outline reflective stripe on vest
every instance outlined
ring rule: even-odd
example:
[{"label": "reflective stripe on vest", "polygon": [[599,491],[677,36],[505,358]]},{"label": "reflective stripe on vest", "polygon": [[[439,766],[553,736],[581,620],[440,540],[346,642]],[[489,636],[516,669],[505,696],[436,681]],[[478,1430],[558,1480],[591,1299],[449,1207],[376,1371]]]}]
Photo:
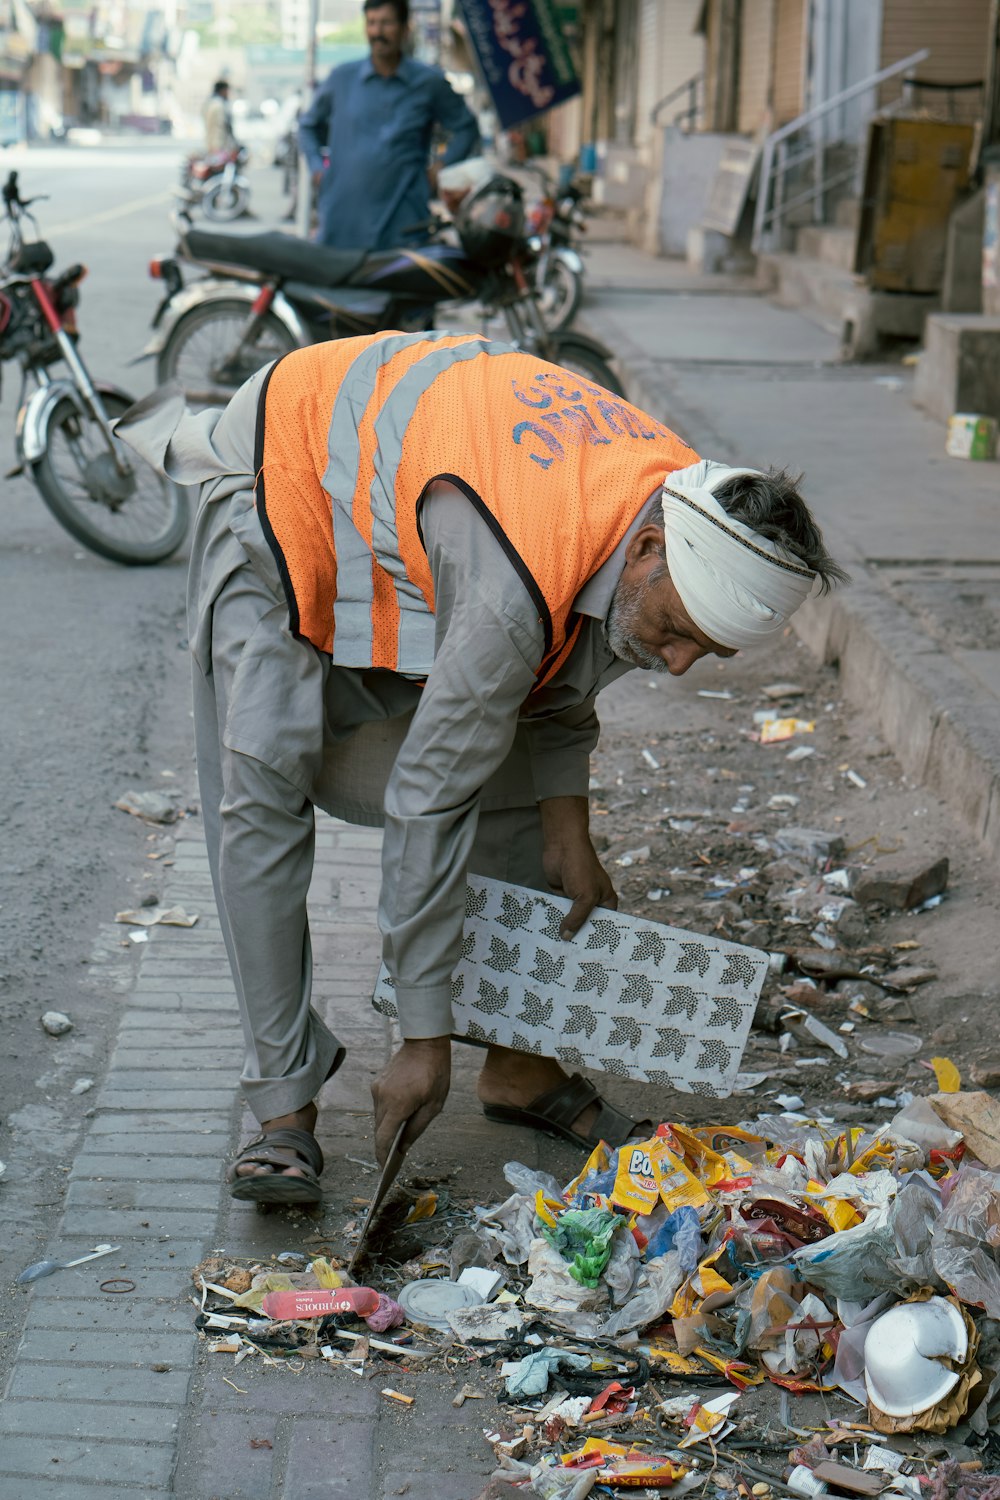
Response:
[{"label": "reflective stripe on vest", "polygon": [[476,507],[498,539],[537,608],[546,643],[538,678],[551,677],[570,651],[580,625],[571,608],[578,591],[611,554],[666,474],[696,461],[698,456],[666,428],[608,392],[536,357],[474,335],[391,334],[326,343],[287,355],[272,368],[261,393],[258,424],[257,507],[286,585],[292,630],[349,667],[380,667],[423,678],[429,672],[434,655],[433,582],[419,530],[419,503],[434,480],[449,480]]}]

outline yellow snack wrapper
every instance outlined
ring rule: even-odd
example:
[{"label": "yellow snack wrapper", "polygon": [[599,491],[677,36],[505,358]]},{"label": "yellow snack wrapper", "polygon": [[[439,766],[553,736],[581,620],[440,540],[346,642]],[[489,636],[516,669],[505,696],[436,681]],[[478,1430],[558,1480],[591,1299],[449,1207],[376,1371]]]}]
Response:
[{"label": "yellow snack wrapper", "polygon": [[714,1262],[726,1252],[726,1246],[722,1245],[702,1262],[696,1271],[680,1287],[669,1310],[672,1318],[682,1318],[691,1316],[706,1298],[714,1293],[731,1291],[731,1284],[714,1269]]},{"label": "yellow snack wrapper", "polygon": [[711,1195],[695,1175],[688,1169],[683,1160],[665,1147],[659,1159],[660,1180],[659,1196],[670,1211],[685,1205],[698,1209],[711,1203]]},{"label": "yellow snack wrapper", "polygon": [[577,1466],[586,1460],[596,1455],[607,1458],[614,1457],[622,1457],[629,1451],[624,1445],[616,1444],[604,1439],[591,1437],[585,1440],[583,1447],[562,1455],[561,1463],[567,1467]]},{"label": "yellow snack wrapper", "polygon": [[640,1450],[633,1450],[620,1457],[612,1458],[598,1469],[598,1480],[609,1484],[616,1488],[631,1488],[669,1487],[688,1473],[687,1467],[667,1458],[648,1454]]},{"label": "yellow snack wrapper", "polygon": [[752,1163],[733,1149],[716,1150],[702,1138],[703,1133],[691,1131],[679,1125],[671,1124],[671,1133],[682,1152],[685,1165],[694,1173],[702,1184],[710,1187],[721,1181],[744,1175],[752,1171]]},{"label": "yellow snack wrapper", "polygon": [[714,1368],[734,1385],[741,1389],[764,1383],[767,1376],[759,1367],[735,1360],[728,1360],[698,1345],[694,1351],[698,1358]]},{"label": "yellow snack wrapper", "polygon": [[625,1145],[619,1149],[615,1183],[610,1197],[612,1205],[640,1215],[648,1215],[659,1201],[661,1178],[660,1159],[667,1150],[665,1140],[658,1135],[645,1142]]},{"label": "yellow snack wrapper", "polygon": [[961,1091],[961,1076],[959,1070],[952,1060],[946,1057],[932,1057],[930,1061],[936,1077],[939,1093],[953,1093]]},{"label": "yellow snack wrapper", "polygon": [[611,1160],[611,1151],[605,1142],[601,1141],[595,1146],[581,1169],[564,1190],[564,1198],[570,1202],[579,1190],[582,1184],[592,1172],[602,1173],[608,1170]]},{"label": "yellow snack wrapper", "polygon": [[308,1269],[315,1277],[319,1287],[328,1290],[337,1290],[345,1285],[343,1277],[330,1263],[326,1257],[317,1257],[310,1264]]},{"label": "yellow snack wrapper", "polygon": [[[851,1202],[845,1199],[817,1197],[815,1206],[818,1211],[834,1230],[839,1231],[850,1228],[861,1222],[861,1216]],[[811,1195],[819,1195],[824,1191],[823,1184],[811,1181],[807,1185],[807,1192]]]},{"label": "yellow snack wrapper", "polygon": [[872,1171],[883,1170],[891,1170],[895,1160],[895,1151],[889,1143],[877,1140],[860,1155],[848,1169],[851,1174],[858,1176]]},{"label": "yellow snack wrapper", "polygon": [[565,1211],[566,1203],[547,1197],[542,1189],[537,1189],[535,1199],[535,1211],[538,1218],[546,1227],[554,1228],[559,1214]]},{"label": "yellow snack wrapper", "polygon": [[801,733],[812,733],[815,728],[815,721],[807,721],[792,717],[769,720],[760,726],[760,741],[761,745],[783,742]]}]

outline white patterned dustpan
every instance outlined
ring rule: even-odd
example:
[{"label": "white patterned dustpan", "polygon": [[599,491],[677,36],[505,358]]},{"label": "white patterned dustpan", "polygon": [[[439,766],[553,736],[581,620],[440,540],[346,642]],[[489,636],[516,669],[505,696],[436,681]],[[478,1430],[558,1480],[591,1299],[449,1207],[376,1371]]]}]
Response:
[{"label": "white patterned dustpan", "polygon": [[[570,901],[518,886],[473,875],[467,888],[464,940],[453,984],[454,1034],[556,1058],[563,1063],[715,1097],[731,1094],[769,962],[767,953],[601,908],[571,942],[558,936]],[[372,1002],[383,1015],[397,1016],[392,982],[382,966]]]}]

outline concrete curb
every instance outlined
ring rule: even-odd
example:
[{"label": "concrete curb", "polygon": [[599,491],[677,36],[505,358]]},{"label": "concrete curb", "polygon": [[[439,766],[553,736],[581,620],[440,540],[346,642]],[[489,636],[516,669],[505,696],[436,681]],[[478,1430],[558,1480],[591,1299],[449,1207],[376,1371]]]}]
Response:
[{"label": "concrete curb", "polygon": [[[835,554],[851,560],[851,588],[834,596],[810,602],[792,618],[796,633],[820,659],[838,666],[846,700],[868,715],[909,775],[940,797],[993,859],[1000,861],[1000,712],[963,663],[934,640],[892,596],[879,574],[866,563],[854,542],[827,518],[823,526]],[[657,361],[615,328],[613,314],[591,303],[577,325],[612,349],[631,402],[674,425],[679,409],[688,421],[696,413],[679,400],[668,363]],[[715,433],[715,417],[698,413]],[[718,449],[722,456],[736,457],[726,452],[724,437]]]}]

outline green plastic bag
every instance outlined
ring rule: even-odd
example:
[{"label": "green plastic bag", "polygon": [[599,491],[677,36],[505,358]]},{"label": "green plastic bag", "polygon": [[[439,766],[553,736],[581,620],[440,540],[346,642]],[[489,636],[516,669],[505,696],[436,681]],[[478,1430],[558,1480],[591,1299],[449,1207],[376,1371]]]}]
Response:
[{"label": "green plastic bag", "polygon": [[612,1254],[612,1239],[619,1226],[625,1222],[621,1216],[608,1209],[594,1208],[586,1210],[567,1210],[560,1214],[553,1228],[543,1227],[542,1232],[545,1239],[569,1262],[569,1275],[581,1285],[595,1289]]}]

